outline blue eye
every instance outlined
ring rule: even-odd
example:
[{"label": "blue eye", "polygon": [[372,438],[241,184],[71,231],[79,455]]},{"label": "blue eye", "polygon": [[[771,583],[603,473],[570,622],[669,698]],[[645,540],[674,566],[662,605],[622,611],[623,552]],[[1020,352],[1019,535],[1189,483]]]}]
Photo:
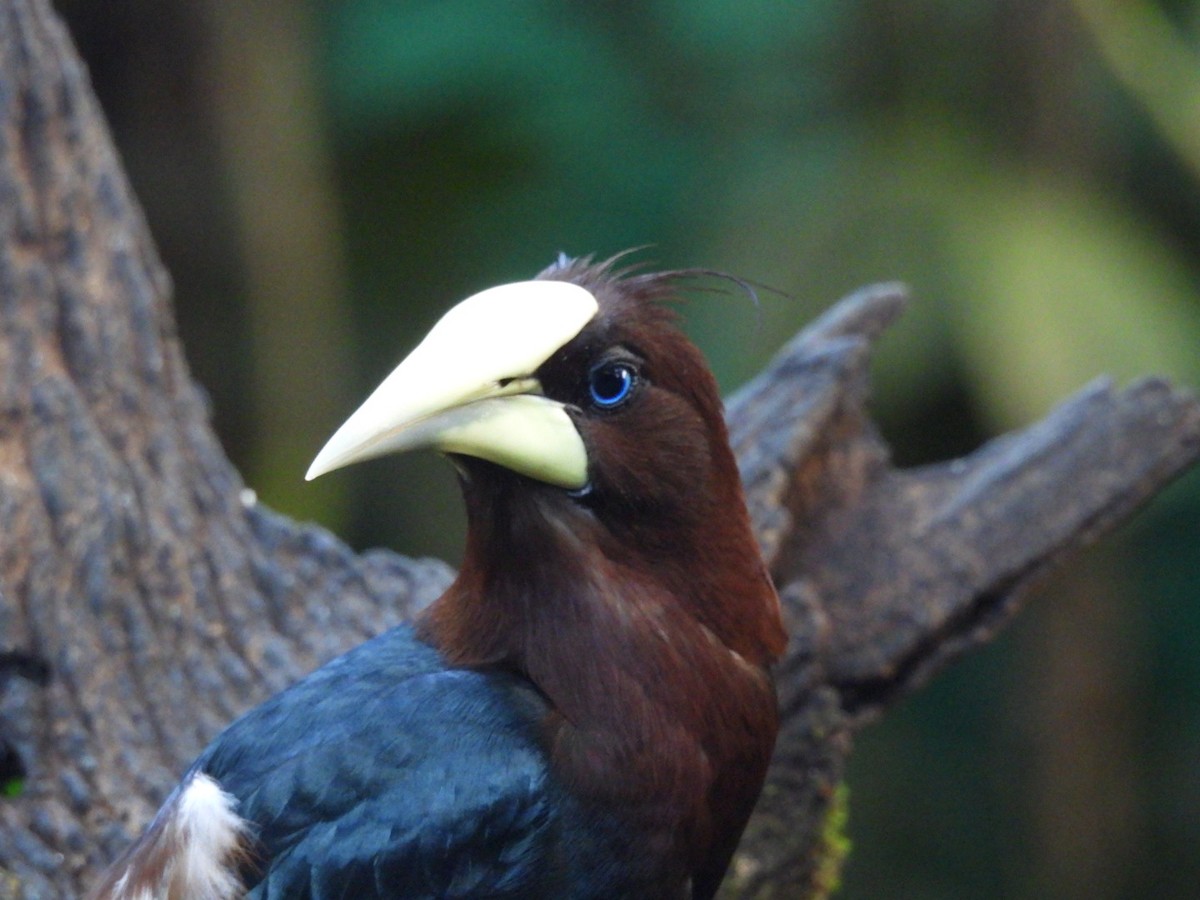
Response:
[{"label": "blue eye", "polygon": [[603,409],[609,409],[619,406],[629,398],[636,380],[636,373],[633,367],[626,363],[605,363],[592,370],[589,377],[589,392],[594,405]]}]

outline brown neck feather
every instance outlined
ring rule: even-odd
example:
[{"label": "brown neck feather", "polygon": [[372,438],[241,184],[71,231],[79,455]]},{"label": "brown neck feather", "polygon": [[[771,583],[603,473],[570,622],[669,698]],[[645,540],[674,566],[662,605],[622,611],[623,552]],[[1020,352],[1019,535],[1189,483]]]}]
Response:
[{"label": "brown neck feather", "polygon": [[713,856],[730,853],[759,790],[774,740],[777,708],[767,667],[783,646],[775,594],[758,560],[739,496],[731,508],[740,513],[709,522],[709,528],[675,528],[667,540],[630,542],[561,493],[472,462],[482,475],[465,489],[470,522],[466,560],[456,583],[421,617],[421,632],[458,667],[504,666],[527,674],[551,703],[546,735],[553,768],[576,795],[628,811],[649,840],[664,840],[682,865],[693,871]]}]

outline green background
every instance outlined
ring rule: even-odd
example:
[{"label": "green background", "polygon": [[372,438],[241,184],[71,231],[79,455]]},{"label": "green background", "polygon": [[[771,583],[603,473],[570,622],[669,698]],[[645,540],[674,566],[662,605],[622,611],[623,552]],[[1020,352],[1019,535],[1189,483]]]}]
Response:
[{"label": "green background", "polygon": [[[742,383],[793,332],[846,291],[873,280],[905,280],[917,300],[881,347],[873,406],[899,462],[911,466],[966,452],[996,433],[1028,423],[1102,372],[1123,381],[1152,372],[1200,385],[1200,17],[1196,3],[1083,0],[815,0],[811,2],[493,2],[61,0],[174,283],[181,331],[195,375],[211,394],[216,428],[250,485],[274,508],[325,523],[353,543],[457,559],[463,527],[450,470],[430,454],[381,460],[305,485],[301,473],[327,435],[451,302],[491,284],[528,277],[560,252],[606,255],[638,245],[642,261],[720,269],[762,284],[758,308],[738,295],[697,295],[686,316],[727,391]],[[861,734],[849,774],[851,851],[843,898],[1194,898],[1200,878],[1200,478],[1185,478],[1126,527],[1045,580],[1014,628]]]}]

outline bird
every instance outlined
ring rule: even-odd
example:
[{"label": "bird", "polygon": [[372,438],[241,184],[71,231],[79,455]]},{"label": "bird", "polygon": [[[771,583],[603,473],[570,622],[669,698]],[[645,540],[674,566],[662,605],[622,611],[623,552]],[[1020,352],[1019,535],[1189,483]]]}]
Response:
[{"label": "bird", "polygon": [[193,762],[145,831],[96,882],[93,900],[160,898],[458,898],[707,900],[716,894],[762,787],[779,726],[772,668],[787,644],[780,603],[754,538],[714,376],[680,325],[676,302],[699,270],[654,271],[608,259],[561,257],[532,279],[486,289],[453,306],[328,441],[307,472],[308,479],[386,453],[432,448],[452,462],[468,515],[463,564],[450,587],[410,622],[397,625],[333,660],[232,723]]}]

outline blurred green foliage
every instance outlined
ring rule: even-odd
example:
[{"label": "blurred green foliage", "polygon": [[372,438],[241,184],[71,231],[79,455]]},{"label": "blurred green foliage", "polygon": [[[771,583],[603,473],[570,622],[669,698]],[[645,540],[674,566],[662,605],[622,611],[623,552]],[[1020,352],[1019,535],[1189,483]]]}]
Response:
[{"label": "blurred green foliage", "polygon": [[[316,169],[283,173],[281,192],[325,192],[333,199],[323,228],[341,281],[327,333],[350,333],[349,364],[320,374],[350,410],[448,304],[485,285],[530,276],[560,252],[605,254],[648,244],[638,258],[668,266],[711,266],[760,283],[759,308],[736,295],[698,294],[685,313],[727,390],[749,377],[792,332],[842,293],[871,280],[906,280],[917,302],[879,351],[875,409],[901,463],[916,464],[967,451],[996,432],[1029,422],[1100,373],[1124,380],[1153,372],[1200,385],[1200,142],[1195,140],[1200,77],[1196,3],[1002,0],[815,0],[806,4],[653,0],[642,2],[263,0],[244,9],[268,10],[287,30],[247,22],[240,43],[269,74],[275,53],[303,54],[316,102],[313,148]],[[1183,480],[1118,539],[1105,540],[1041,591],[1012,634],[958,666],[862,735],[849,778],[851,853],[841,897],[1192,897],[1200,880],[1200,539],[1200,478]],[[323,520],[353,542],[456,558],[462,525],[450,471],[436,458],[386,459],[335,475],[345,490],[318,496],[301,482],[301,465],[339,421],[296,416],[279,452],[258,429],[262,408],[324,409],[303,393],[263,396],[270,343],[296,340],[283,326],[252,334],[261,275],[249,278],[248,248],[273,239],[238,216],[238,145],[213,108],[281,102],[229,72],[216,1],[140,0],[124,4],[61,0],[176,284],[181,333],[231,455],[272,506]],[[283,203],[274,221],[281,242],[290,224]]]}]

